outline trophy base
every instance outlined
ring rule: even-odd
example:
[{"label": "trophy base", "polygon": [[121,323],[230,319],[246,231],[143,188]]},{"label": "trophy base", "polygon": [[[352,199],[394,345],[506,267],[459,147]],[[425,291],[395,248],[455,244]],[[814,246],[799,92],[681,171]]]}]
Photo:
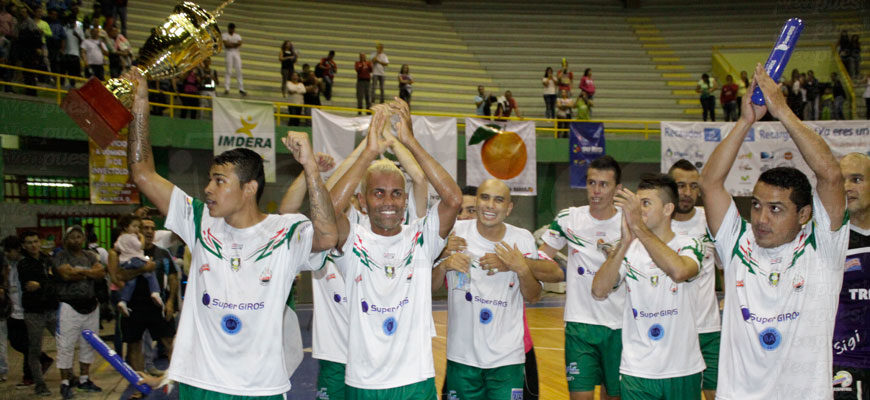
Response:
[{"label": "trophy base", "polygon": [[70,90],[60,106],[80,128],[103,149],[109,146],[117,137],[117,133],[131,122],[133,117],[131,113],[97,78],[91,78],[81,88]]}]

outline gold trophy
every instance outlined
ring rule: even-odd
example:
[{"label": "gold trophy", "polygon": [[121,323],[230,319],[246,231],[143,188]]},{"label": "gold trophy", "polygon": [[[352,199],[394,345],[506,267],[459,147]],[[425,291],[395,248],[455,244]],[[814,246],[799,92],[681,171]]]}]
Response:
[{"label": "gold trophy", "polygon": [[[215,20],[225,7],[235,0],[228,0],[211,13],[192,2],[187,1],[177,5],[160,26],[152,28],[151,35],[140,49],[136,65],[132,68],[137,68],[147,80],[161,80],[181,76],[198,65],[206,58],[221,51],[223,46],[222,36]],[[60,106],[100,147],[105,148],[117,137],[117,133],[133,119],[129,109],[132,105],[135,88],[134,83],[124,79],[110,79],[104,86],[97,78],[92,78],[79,89],[70,90]]]}]

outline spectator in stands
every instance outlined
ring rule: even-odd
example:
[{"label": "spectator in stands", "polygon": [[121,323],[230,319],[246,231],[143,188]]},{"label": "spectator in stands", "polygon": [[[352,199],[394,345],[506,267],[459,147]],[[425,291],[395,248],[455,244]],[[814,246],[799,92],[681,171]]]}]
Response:
[{"label": "spectator in stands", "polygon": [[[44,60],[43,42],[44,32],[36,23],[33,18],[34,14],[23,7],[19,9],[18,39],[15,43],[15,48],[23,68],[38,70],[47,70]],[[33,73],[24,73],[23,75],[25,84],[35,86],[37,82],[37,75]],[[37,95],[36,89],[25,89],[25,94],[33,96]]]},{"label": "spectator in stands", "polygon": [[741,114],[741,109],[740,105],[742,104],[742,99],[744,95],[746,95],[747,88],[749,87],[749,82],[747,73],[745,70],[740,72],[740,78],[737,83],[738,87],[737,96],[737,117],[739,118]]},{"label": "spectator in stands", "polygon": [[805,95],[801,93],[803,91],[801,79],[801,75],[797,69],[793,69],[790,80],[785,83],[788,90],[787,101],[789,107],[799,118],[803,118],[803,112],[804,102],[803,98]]},{"label": "spectator in stands", "polygon": [[290,75],[295,69],[295,63],[297,62],[299,54],[294,47],[291,41],[285,40],[282,45],[279,54],[279,60],[281,63],[281,76],[282,78],[281,89],[283,97],[286,98],[288,93],[287,92],[286,84],[289,81]]},{"label": "spectator in stands", "polygon": [[110,75],[113,78],[117,78],[129,68],[132,64],[132,52],[130,44],[126,37],[118,30],[117,26],[112,25],[107,28],[107,33],[111,43],[109,47]]},{"label": "spectator in stands", "polygon": [[517,117],[521,119],[523,118],[518,107],[516,100],[512,97],[512,93],[510,90],[506,90],[503,97],[499,97],[497,100],[497,108],[495,114],[496,117],[506,118],[511,116],[512,113],[515,113]]},{"label": "spectator in stands", "polygon": [[485,89],[483,85],[478,85],[478,93],[474,100],[476,107],[476,111],[478,116],[491,116],[491,105],[494,100],[494,96],[485,93]]},{"label": "spectator in stands", "polygon": [[865,119],[870,119],[870,73],[868,73],[863,80],[863,85],[864,83],[865,88],[864,92],[862,96],[865,102]]},{"label": "spectator in stands", "polygon": [[856,34],[852,36],[850,42],[850,50],[851,54],[850,61],[851,67],[850,69],[852,76],[860,76],[861,51],[861,47],[859,37],[860,36]]},{"label": "spectator in stands", "polygon": [[242,70],[242,62],[240,52],[240,48],[242,45],[242,37],[236,31],[236,25],[229,22],[227,32],[222,34],[222,39],[224,43],[226,63],[225,80],[225,95],[229,93],[230,88],[231,72],[235,71],[239,89],[239,92],[244,98],[247,94],[244,88]]},{"label": "spectator in stands", "polygon": [[91,28],[105,26],[106,19],[103,15],[102,11],[101,2],[95,1],[92,5],[92,13],[85,16],[82,21],[85,29],[89,31]]},{"label": "spectator in stands", "polygon": [[595,90],[595,86],[591,74],[591,68],[585,69],[583,77],[581,79],[579,87],[582,91],[586,93],[589,100],[594,99]]},{"label": "spectator in stands", "polygon": [[[356,87],[357,109],[361,109],[368,110],[371,106],[371,88],[371,80],[373,69],[372,62],[368,61],[365,53],[361,52],[359,54],[359,61],[355,62],[354,66],[357,76]],[[357,115],[361,115],[363,112],[358,111]],[[363,99],[365,102],[365,108],[363,108]]]},{"label": "spectator in stands", "polygon": [[[65,16],[64,25],[65,40],[60,73],[67,75],[77,77],[81,77],[81,46],[85,38],[84,31],[82,27],[82,23],[76,20],[76,15],[78,7],[74,6],[70,13]],[[75,80],[68,80],[66,87],[70,88],[75,87]]]},{"label": "spectator in stands", "polygon": [[[11,3],[0,6],[0,63],[9,64],[16,64],[12,53],[12,44],[18,37],[18,28],[17,30],[18,20],[14,15],[17,11],[16,7]],[[0,80],[7,81],[12,81],[13,70],[7,69],[0,69]],[[5,86],[4,91],[8,92],[12,92],[11,86]]]},{"label": "spectator in stands", "polygon": [[[568,91],[564,89],[560,89],[560,98],[557,101],[557,107],[556,114],[557,118],[563,120],[572,119],[572,111],[576,104],[574,99],[570,97]],[[567,129],[569,124],[568,122],[558,122],[559,129]],[[568,137],[567,136],[560,132],[560,136]]]},{"label": "spectator in stands", "polygon": [[806,94],[805,120],[818,120],[820,109],[821,86],[816,78],[815,78],[813,70],[808,70],[806,74],[806,79],[803,84]]},{"label": "spectator in stands", "polygon": [[[320,98],[320,93],[322,85],[321,80],[317,77],[308,64],[304,64],[302,76],[303,78],[302,82],[306,89],[306,92],[303,97],[305,105],[314,105],[318,106],[321,105]],[[306,115],[311,115],[311,109],[307,106],[305,111]],[[310,119],[307,123],[310,124]]]},{"label": "spectator in stands", "polygon": [[738,85],[734,83],[732,75],[728,74],[726,78],[726,83],[722,86],[720,96],[720,103],[722,107],[726,122],[737,121],[737,110],[738,106],[737,99],[737,94],[739,89]]},{"label": "spectator in stands", "polygon": [[399,97],[403,100],[410,106],[413,89],[412,85],[414,82],[413,78],[410,74],[408,64],[403,64],[398,75]]},{"label": "spectator in stands", "polygon": [[371,93],[372,103],[375,99],[375,92],[378,86],[380,89],[380,103],[384,103],[385,68],[390,64],[387,56],[384,52],[382,43],[376,43],[376,52],[372,54],[371,59],[373,66],[373,79]]},{"label": "spectator in stands", "polygon": [[834,100],[833,89],[831,85],[823,85],[824,89],[824,93],[821,95],[820,106],[821,109],[820,114],[820,120],[831,120],[832,118],[834,104]]},{"label": "spectator in stands", "polygon": [[102,81],[105,80],[104,57],[109,55],[108,49],[103,41],[99,40],[99,28],[93,27],[90,31],[90,37],[83,41],[81,47],[83,54],[82,58],[86,61],[87,67],[87,76],[96,78]]},{"label": "spectator in stands", "polygon": [[321,78],[323,83],[322,88],[322,94],[327,101],[331,101],[334,77],[337,72],[337,65],[334,60],[335,54],[335,50],[330,50],[327,57],[321,59],[320,63],[315,68],[316,75]]},{"label": "spectator in stands", "polygon": [[[188,95],[199,95],[199,89],[202,83],[201,70],[198,68],[192,68],[187,74],[183,80],[182,83],[181,93]],[[199,107],[200,102],[198,97],[179,96],[183,106],[190,107]],[[180,118],[185,119],[189,114],[190,119],[197,119],[198,114],[198,110],[194,109],[181,109]]]},{"label": "spectator in stands", "polygon": [[543,95],[545,106],[545,118],[549,118],[551,119],[555,118],[555,106],[557,97],[556,90],[558,83],[554,75],[552,67],[546,67],[545,74],[541,81],[544,88]]},{"label": "spectator in stands", "polygon": [[49,368],[43,366],[41,360],[44,330],[54,336],[58,321],[58,304],[54,284],[55,276],[51,267],[51,259],[40,251],[41,240],[38,234],[32,231],[22,232],[21,238],[24,251],[23,256],[18,263],[18,272],[19,282],[22,289],[22,303],[24,319],[28,334],[28,361],[35,386],[34,390],[37,395],[50,397],[51,393],[46,385],[42,374]]},{"label": "spectator in stands", "polygon": [[119,20],[121,28],[121,34],[126,37],[127,33],[127,8],[128,0],[115,0],[115,18]]},{"label": "spectator in stands", "polygon": [[557,77],[559,85],[558,90],[567,90],[570,95],[573,84],[573,72],[569,71],[568,62],[566,58],[562,58],[561,69],[557,72]]},{"label": "spectator in stands", "polygon": [[[33,20],[43,33],[42,39],[41,54],[45,71],[51,72],[50,66],[49,55],[46,44],[52,37],[52,32],[49,23],[43,19],[45,10],[40,6],[33,9],[32,16]],[[39,78],[45,78],[44,76]]]},{"label": "spectator in stands", "polygon": [[49,27],[51,34],[46,36],[46,46],[48,53],[49,64],[51,72],[60,73],[62,69],[61,62],[64,49],[64,42],[66,38],[62,22],[57,9],[49,9],[48,16],[46,21]]},{"label": "spectator in stands", "polygon": [[[290,81],[287,82],[285,90],[289,93],[288,102],[292,104],[288,108],[288,113],[291,115],[303,115],[303,108],[300,104],[304,104],[304,96],[306,93],[306,86],[300,81],[300,77],[297,72],[293,71],[290,76]],[[288,125],[293,126],[300,126],[300,118],[290,118],[288,121]]]},{"label": "spectator in stands", "polygon": [[217,71],[211,68],[211,58],[207,57],[201,64],[201,94],[209,97],[200,99],[200,106],[209,109],[212,107],[212,100],[215,96],[215,92],[216,88],[219,84]]},{"label": "spectator in stands", "polygon": [[832,113],[832,119],[837,120],[846,120],[843,111],[843,105],[846,99],[846,93],[842,84],[836,72],[831,72],[831,85],[833,98]]},{"label": "spectator in stands", "polygon": [[843,64],[849,73],[851,75],[855,75],[851,69],[851,44],[849,35],[847,30],[842,30],[839,38],[838,45],[838,54]]},{"label": "spectator in stands", "polygon": [[715,97],[713,92],[717,90],[718,88],[714,78],[710,77],[707,73],[703,73],[701,78],[698,82],[696,88],[696,92],[700,94],[700,101],[703,111],[703,120],[707,121],[709,116],[711,121],[715,121]]},{"label": "spectator in stands", "polygon": [[587,94],[582,91],[576,102],[577,113],[575,119],[580,120],[591,120],[591,111],[593,106],[593,102],[589,99]]},{"label": "spectator in stands", "polygon": [[[106,277],[105,267],[98,261],[94,253],[84,251],[85,238],[83,229],[77,224],[67,229],[64,236],[64,248],[54,256],[53,263],[55,273],[58,278],[57,290],[60,307],[58,313],[57,343],[58,355],[57,365],[61,373],[61,394],[65,400],[73,397],[73,389],[90,392],[101,392],[102,390],[89,379],[89,368],[95,357],[94,349],[84,339],[81,334],[82,330],[88,329],[99,333],[99,304],[95,288],[95,282]],[[78,382],[73,381],[73,363],[76,344],[79,348],[79,358],[80,373]]]}]

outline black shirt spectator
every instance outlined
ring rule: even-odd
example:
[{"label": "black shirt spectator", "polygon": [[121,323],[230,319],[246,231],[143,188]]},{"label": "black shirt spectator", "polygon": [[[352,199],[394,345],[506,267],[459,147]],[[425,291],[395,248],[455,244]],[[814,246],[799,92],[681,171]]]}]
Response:
[{"label": "black shirt spectator", "polygon": [[[56,310],[58,306],[54,282],[54,275],[51,266],[51,261],[49,257],[41,253],[38,258],[25,251],[22,258],[18,263],[18,269],[19,279],[22,289],[22,307],[26,313],[39,313],[47,311]],[[39,288],[35,290],[31,291],[26,290],[27,283],[32,281],[39,284]]]}]

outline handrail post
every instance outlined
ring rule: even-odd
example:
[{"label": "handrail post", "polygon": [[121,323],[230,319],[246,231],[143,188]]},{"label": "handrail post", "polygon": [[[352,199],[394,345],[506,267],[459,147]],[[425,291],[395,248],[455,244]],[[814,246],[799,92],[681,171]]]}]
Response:
[{"label": "handrail post", "polygon": [[175,95],[174,92],[169,92],[169,116],[170,118],[174,118],[174,99]]},{"label": "handrail post", "polygon": [[56,90],[57,88],[56,97],[58,106],[60,106],[62,98],[61,93],[61,76],[63,75],[59,75],[55,77],[56,83]]}]

